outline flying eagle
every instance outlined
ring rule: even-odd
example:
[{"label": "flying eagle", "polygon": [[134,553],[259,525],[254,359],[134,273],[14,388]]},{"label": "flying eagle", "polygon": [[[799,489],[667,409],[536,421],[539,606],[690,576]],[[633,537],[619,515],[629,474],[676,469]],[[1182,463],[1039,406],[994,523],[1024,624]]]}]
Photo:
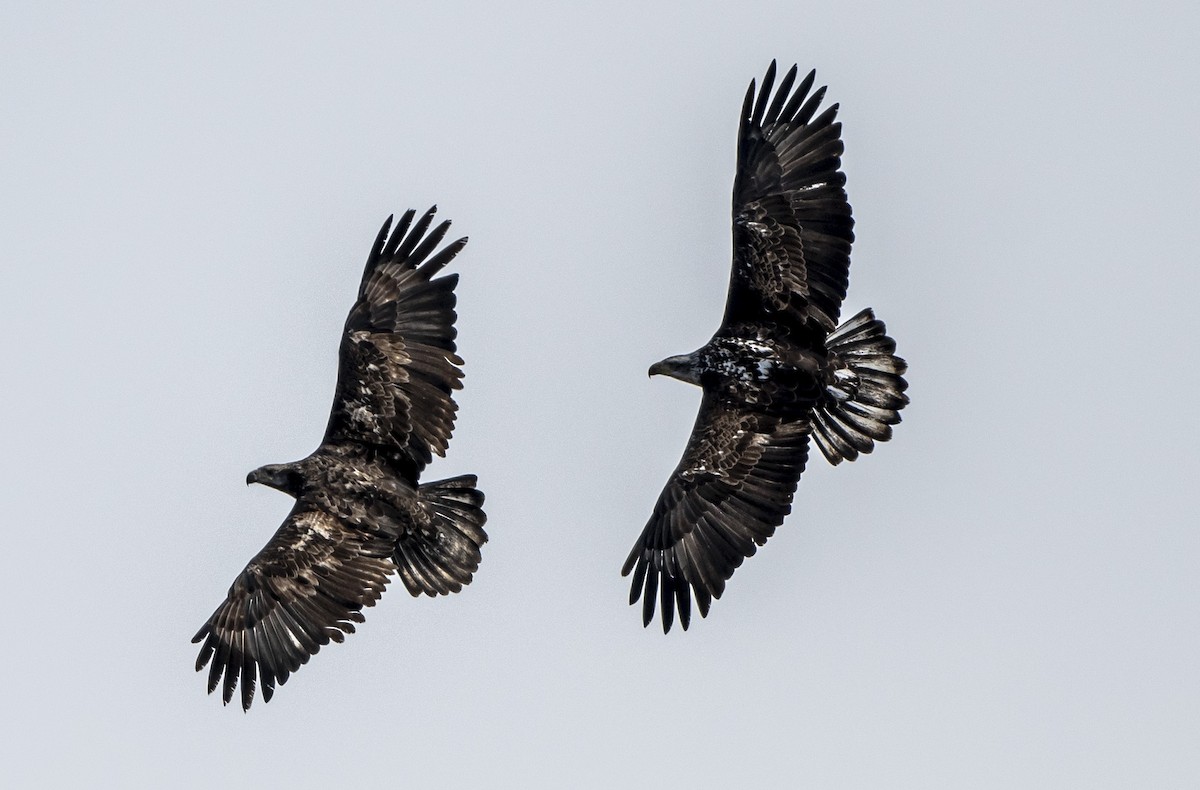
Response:
[{"label": "flying eagle", "polygon": [[709,343],[689,354],[670,357],[650,366],[649,375],[662,374],[702,387],[703,396],[696,422],[680,463],[671,476],[622,569],[622,576],[633,574],[629,604],[642,600],[643,625],[648,625],[659,603],[664,634],[676,618],[688,629],[693,596],[703,617],[737,567],[770,537],[791,510],[792,499],[807,459],[810,436],[833,465],[872,451],[875,442],[889,439],[907,401],[906,363],[894,354],[895,344],[869,308],[837,326],[848,282],[853,222],[839,162],[843,150],[836,104],[817,115],[826,88],[811,92],[815,71],[796,84],[796,65],[785,74],[772,98],[777,65],[771,62],[758,93],[750,82],[740,119],[732,211],[733,249],[732,271],[723,321]]},{"label": "flying eagle", "polygon": [[209,664],[208,693],[221,686],[224,703],[229,703],[240,681],[242,708],[249,710],[257,684],[265,701],[324,644],[342,641],[363,619],[362,609],[377,602],[392,573],[397,573],[412,596],[452,594],[471,582],[481,558],[480,548],[485,541],[483,499],[472,474],[419,485],[418,478],[435,453],[444,456],[458,409],[451,395],[463,378],[455,343],[456,274],[435,277],[467,243],[464,237],[435,252],[451,224],[446,220],[429,232],[436,206],[414,221],[415,212],[409,209],[389,236],[392,216],[383,225],[368,258],[357,299],[346,321],[340,344],[338,377],[330,419],[320,447],[301,461],[263,466],[249,473],[246,482],[270,486],[295,497],[296,503],[274,536],[235,579],[226,598],[192,640],[203,643],[195,666],[198,672]]}]

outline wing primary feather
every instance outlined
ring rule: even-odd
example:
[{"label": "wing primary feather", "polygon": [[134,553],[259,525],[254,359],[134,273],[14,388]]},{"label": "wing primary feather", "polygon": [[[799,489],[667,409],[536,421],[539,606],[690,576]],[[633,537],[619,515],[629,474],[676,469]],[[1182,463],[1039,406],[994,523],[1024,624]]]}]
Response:
[{"label": "wing primary feather", "polygon": [[680,627],[686,632],[690,624],[691,606],[691,600],[690,587],[686,580],[680,578],[676,584],[676,590],[675,601],[678,611]]},{"label": "wing primary feather", "polygon": [[233,693],[237,687],[242,664],[242,650],[238,643],[242,641],[243,632],[238,632],[231,638],[230,655],[230,661],[226,663],[224,677],[222,698],[224,704],[228,704],[232,699]]},{"label": "wing primary feather", "polygon": [[660,570],[656,567],[650,568],[645,578],[645,592],[643,598],[643,626],[647,627],[653,618],[658,590],[659,576]]},{"label": "wing primary feather", "polygon": [[[640,538],[631,551],[622,567],[621,574],[623,577],[628,575],[634,569],[635,564],[643,555],[643,540]],[[193,639],[193,642],[198,641],[200,634],[197,634],[197,638]]]},{"label": "wing primary feather", "polygon": [[[643,558],[637,562],[630,589],[629,604],[632,605],[638,601],[642,592],[648,563]],[[628,567],[622,575],[628,575],[629,569]]]},{"label": "wing primary feather", "polygon": [[765,123],[772,124],[778,121],[780,117],[780,111],[786,99],[788,98],[791,86],[797,76],[798,66],[794,64],[785,75],[781,81],[776,91],[774,99],[766,113],[765,118]]},{"label": "wing primary feather", "polygon": [[260,690],[264,703],[268,702],[272,699],[275,688],[275,679],[274,675],[268,667],[264,665],[261,669],[261,679]]},{"label": "wing primary feather", "polygon": [[392,233],[388,243],[383,252],[384,259],[391,260],[395,257],[395,251],[399,244],[404,238],[415,216],[415,209],[408,209],[403,214],[399,222]]},{"label": "wing primary feather", "polygon": [[407,259],[421,240],[432,221],[437,209],[436,204],[424,213],[405,236],[402,242],[393,254],[392,258],[398,260]]},{"label": "wing primary feather", "polygon": [[815,69],[812,69],[796,88],[791,98],[781,114],[781,118],[790,122],[794,121],[798,109],[810,91],[815,81]]},{"label": "wing primary feather", "polygon": [[[195,668],[197,672],[201,671],[208,663],[212,657],[214,652],[214,647],[212,639],[207,639],[202,646],[196,659]],[[208,624],[196,634],[192,641],[193,644],[198,642],[209,633]]]},{"label": "wing primary feather", "polygon": [[665,567],[661,572],[660,601],[662,626],[664,634],[669,633],[673,624],[675,611],[674,606],[675,593],[674,588],[676,581]]},{"label": "wing primary feather", "polygon": [[385,243],[387,241],[388,233],[395,215],[389,215],[383,224],[372,247],[371,251],[368,257],[360,287],[360,292],[359,297],[361,298],[363,292],[368,278],[381,258]]},{"label": "wing primary feather", "polygon": [[437,225],[424,239],[419,245],[409,256],[415,261],[422,261],[430,254],[446,235],[451,224],[451,220],[445,220]]},{"label": "wing primary feather", "polygon": [[[812,96],[807,100],[797,113],[795,117],[795,123],[807,125],[818,108],[826,93],[826,85],[822,87],[813,92]],[[835,114],[838,105],[834,104],[830,108]],[[813,125],[818,126],[822,124],[818,123]]]},{"label": "wing primary feather", "polygon": [[747,89],[744,99],[741,115],[742,121],[739,136],[739,142],[744,143],[747,134],[751,128],[751,110],[756,92],[756,81],[752,79]]},{"label": "wing primary feather", "polygon": [[751,119],[751,123],[755,126],[761,127],[763,116],[770,93],[773,85],[776,72],[776,62],[773,58],[763,78],[762,84],[758,94]]},{"label": "wing primary feather", "polygon": [[227,643],[223,640],[218,640],[216,652],[209,670],[208,683],[208,693],[212,693],[220,683],[222,672],[224,668],[228,653],[228,648]]},{"label": "wing primary feather", "polygon": [[241,695],[241,702],[244,711],[248,711],[252,704],[257,684],[256,661],[248,652],[243,653],[242,664]]},{"label": "wing primary feather", "polygon": [[427,280],[436,274],[456,256],[468,242],[468,237],[463,237],[449,244],[417,269],[418,276]]}]

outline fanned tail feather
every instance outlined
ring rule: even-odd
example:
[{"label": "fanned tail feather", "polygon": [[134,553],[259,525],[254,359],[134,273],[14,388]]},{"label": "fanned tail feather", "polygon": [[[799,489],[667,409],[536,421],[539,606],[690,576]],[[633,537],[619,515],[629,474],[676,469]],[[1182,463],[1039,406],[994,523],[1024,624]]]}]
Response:
[{"label": "fanned tail feather", "polygon": [[481,547],[488,539],[483,527],[487,517],[482,508],[484,495],[476,486],[477,480],[474,475],[465,475],[421,485],[419,489],[422,501],[432,520],[431,528],[415,529],[401,538],[394,555],[401,580],[414,597],[424,594],[432,597],[457,592],[470,583],[481,559]]},{"label": "fanned tail feather", "polygon": [[833,374],[815,411],[813,436],[817,445],[830,463],[836,465],[845,460],[852,461],[874,449],[874,444],[891,438],[892,426],[901,422],[900,411],[910,401],[904,393],[908,385],[903,377],[908,364],[895,354],[896,344],[886,333],[886,326],[867,308],[849,319],[828,336],[826,343],[833,366]]}]

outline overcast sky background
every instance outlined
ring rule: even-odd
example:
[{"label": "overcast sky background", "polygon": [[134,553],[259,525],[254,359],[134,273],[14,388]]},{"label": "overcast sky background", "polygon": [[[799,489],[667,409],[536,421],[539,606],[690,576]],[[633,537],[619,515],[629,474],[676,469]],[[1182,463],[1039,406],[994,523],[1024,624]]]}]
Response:
[{"label": "overcast sky background", "polygon": [[[95,7],[7,2],[0,13],[0,140],[4,465],[3,773],[14,787],[481,787],[1180,788],[1200,785],[1198,426],[1200,22],[1191,4],[999,3],[695,3],[690,10],[639,3],[221,4],[108,3]],[[643,629],[618,570],[687,441],[700,391],[645,374],[650,362],[703,345],[719,322],[729,272],[729,206],[737,116],[745,87],[774,58],[812,68],[840,106],[857,239],[845,315],[873,305],[910,363],[911,403],[892,443],[834,470],[815,453],[788,520],[689,632]],[[373,238],[387,214],[435,204],[471,242],[458,259],[460,346],[467,372],[456,436],[429,479],[474,471],[487,495],[489,543],[474,584],[449,600],[411,599],[396,581],[354,637],[326,649],[249,715],[206,695],[189,640],[290,508],[289,497],[242,482],[252,467],[304,457],[320,441],[335,381],[337,338]]]}]

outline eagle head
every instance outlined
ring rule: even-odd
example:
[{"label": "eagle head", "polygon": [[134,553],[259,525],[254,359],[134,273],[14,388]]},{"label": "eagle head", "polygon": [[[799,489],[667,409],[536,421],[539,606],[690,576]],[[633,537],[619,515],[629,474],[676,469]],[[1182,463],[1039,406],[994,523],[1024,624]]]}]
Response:
[{"label": "eagle head", "polygon": [[247,485],[254,483],[265,485],[295,496],[300,494],[303,484],[303,477],[293,464],[268,464],[251,471],[247,476],[246,481]]},{"label": "eagle head", "polygon": [[700,370],[697,361],[697,352],[690,354],[669,357],[654,364],[649,368],[648,376],[664,375],[700,386]]}]

